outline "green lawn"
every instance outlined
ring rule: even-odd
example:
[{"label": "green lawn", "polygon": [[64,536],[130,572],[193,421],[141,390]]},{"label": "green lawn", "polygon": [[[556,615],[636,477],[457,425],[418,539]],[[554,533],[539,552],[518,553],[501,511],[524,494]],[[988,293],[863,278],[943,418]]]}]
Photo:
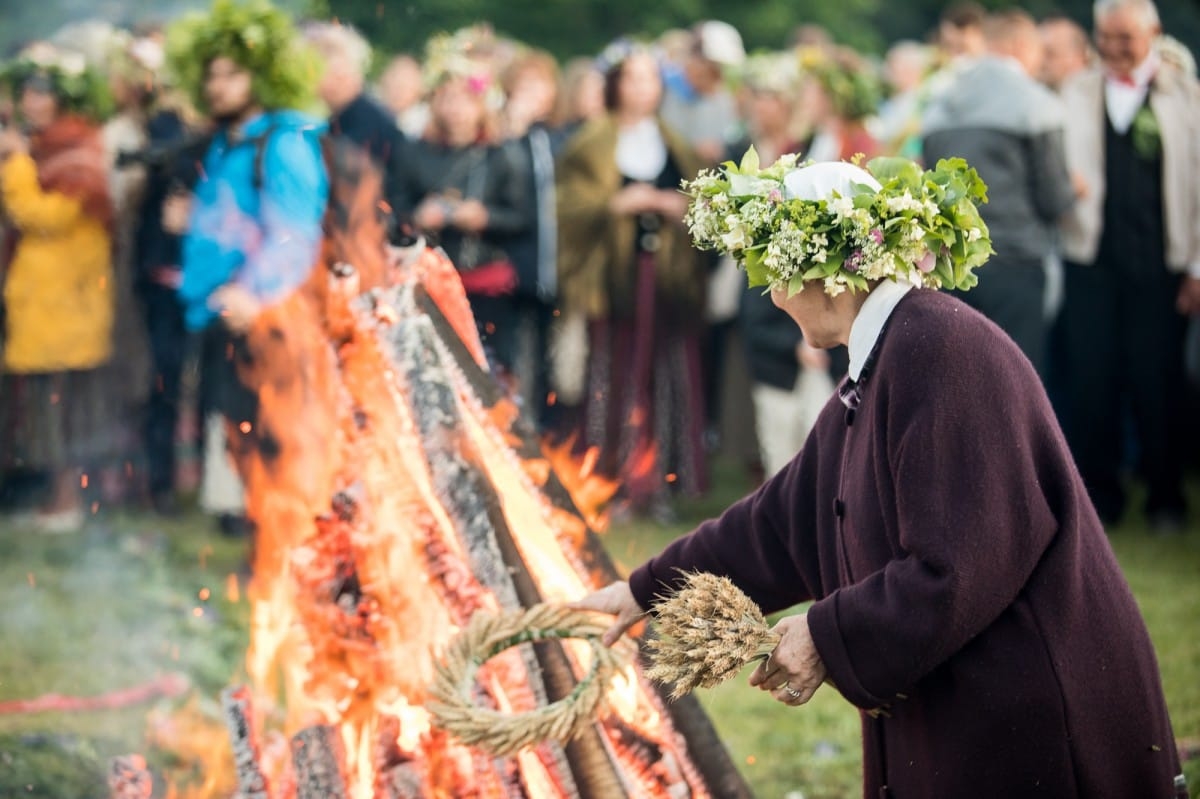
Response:
[{"label": "green lawn", "polygon": [[[224,539],[199,515],[168,523],[141,516],[103,518],[81,535],[44,537],[0,520],[0,703],[54,692],[86,696],[138,685],[167,672],[183,673],[192,680],[202,712],[210,712],[219,690],[237,676],[246,642],[246,604],[226,600],[228,576],[244,568],[245,543]],[[808,706],[789,710],[739,680],[700,695],[750,784],[762,799],[784,799],[791,791],[808,799],[859,796],[857,714],[832,691],[824,688]],[[134,751],[147,753],[157,768],[173,764],[146,739],[150,714],[169,715],[181,701],[164,700],[121,710],[0,716],[0,799],[35,796],[68,799],[108,799],[101,770],[109,755]],[[1200,530],[1173,537],[1154,537],[1129,524],[1112,533],[1112,541],[1142,607],[1156,644],[1177,734],[1181,739],[1200,740]],[[633,566],[748,489],[739,471],[724,463],[719,465],[713,497],[681,506],[681,522],[666,527],[643,522],[618,526],[605,535],[609,551],[624,566]],[[1187,764],[1193,797],[1200,797],[1200,760]]]}]

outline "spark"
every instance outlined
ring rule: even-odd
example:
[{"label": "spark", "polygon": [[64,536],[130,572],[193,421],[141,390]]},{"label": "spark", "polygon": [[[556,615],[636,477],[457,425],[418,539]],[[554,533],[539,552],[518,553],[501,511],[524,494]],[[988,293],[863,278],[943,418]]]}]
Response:
[{"label": "spark", "polygon": [[203,617],[204,613],[204,609],[201,607],[194,607],[192,611],[192,615],[197,618]]},{"label": "spark", "polygon": [[252,424],[248,421],[244,421],[239,424],[239,430],[244,434],[249,434],[252,429]]},{"label": "spark", "polygon": [[665,477],[666,483],[675,483],[679,477],[675,473],[668,473]]},{"label": "spark", "polygon": [[228,600],[232,603],[238,603],[240,599],[240,585],[237,573],[230,573],[226,579],[226,593]]},{"label": "spark", "polygon": [[87,490],[89,483],[89,476],[85,473],[81,474],[80,484],[81,488]]},{"label": "spark", "polygon": [[27,572],[27,582],[31,588],[36,588],[36,580],[35,576],[33,572]]},{"label": "spark", "polygon": [[202,587],[198,593],[198,598],[202,601],[207,601],[211,595],[210,590],[206,587]]}]

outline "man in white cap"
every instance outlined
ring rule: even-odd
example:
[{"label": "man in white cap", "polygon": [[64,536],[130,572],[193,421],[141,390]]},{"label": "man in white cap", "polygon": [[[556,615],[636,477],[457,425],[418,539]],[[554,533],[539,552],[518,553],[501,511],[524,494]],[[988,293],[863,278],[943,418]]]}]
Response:
[{"label": "man in white cap", "polygon": [[692,31],[693,39],[692,50],[684,66],[686,81],[691,93],[687,96],[682,92],[670,92],[663,101],[662,115],[665,122],[686,138],[705,161],[715,164],[726,158],[727,144],[737,138],[737,106],[733,96],[724,84],[725,69],[743,64],[745,52],[741,36],[733,26],[721,21],[707,21],[697,24]]}]

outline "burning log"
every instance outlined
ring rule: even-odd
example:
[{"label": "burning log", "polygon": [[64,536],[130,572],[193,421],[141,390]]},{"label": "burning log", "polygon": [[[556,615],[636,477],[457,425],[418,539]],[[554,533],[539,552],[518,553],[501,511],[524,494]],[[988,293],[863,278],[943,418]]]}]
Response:
[{"label": "burning log", "polygon": [[[738,772],[710,720],[696,698],[691,695],[669,702],[665,687],[655,684],[662,709],[669,714],[676,729],[680,730],[686,740],[692,766],[699,770],[705,784],[721,799],[748,799],[753,795]],[[504,400],[503,392],[492,378],[476,364],[452,329],[440,307],[429,295],[418,287],[415,293],[415,302],[434,327],[439,341],[455,356],[454,360],[483,404],[490,407]],[[591,578],[594,588],[622,578],[595,531],[588,528],[575,555]],[[560,509],[575,515],[579,513],[570,494],[552,471],[543,489],[547,498]],[[518,452],[525,457],[536,457],[542,448],[531,428],[520,422],[511,431],[517,439]],[[557,698],[565,686],[561,684],[551,694]],[[554,669],[548,669],[549,679],[554,680]]]},{"label": "burning log", "polygon": [[[243,689],[222,696],[244,799],[342,797],[462,796],[607,799],[611,797],[742,797],[750,795],[697,705],[695,718],[679,723],[682,702],[669,707],[635,668],[611,718],[597,720],[591,733],[566,747],[547,743],[505,759],[488,759],[431,728],[423,704],[432,669],[430,654],[478,609],[514,608],[570,598],[615,578],[617,572],[552,468],[536,436],[488,372],[461,284],[450,262],[432,251],[417,251],[408,266],[388,272],[371,181],[338,181],[323,262],[302,291],[264,313],[249,333],[238,376],[260,399],[258,418],[231,432],[239,468],[247,488],[247,510],[258,526],[248,669],[253,686],[266,697],[287,696],[285,728],[293,737],[294,778],[263,756],[253,735],[249,692]],[[479,670],[478,699],[506,712],[518,712],[568,695],[587,666],[576,640],[521,646],[490,661]]]},{"label": "burning log", "polygon": [[247,687],[227,688],[222,694],[222,704],[233,747],[238,789],[238,799],[271,799],[267,780],[261,769],[259,747],[253,728],[251,698]]},{"label": "burning log", "polygon": [[344,753],[336,729],[331,726],[323,725],[303,730],[292,738],[291,744],[297,783],[297,799],[347,799],[346,786],[342,771]]},{"label": "burning log", "polygon": [[153,791],[153,781],[144,758],[139,755],[115,756],[110,762],[108,781],[112,799],[150,799]]}]

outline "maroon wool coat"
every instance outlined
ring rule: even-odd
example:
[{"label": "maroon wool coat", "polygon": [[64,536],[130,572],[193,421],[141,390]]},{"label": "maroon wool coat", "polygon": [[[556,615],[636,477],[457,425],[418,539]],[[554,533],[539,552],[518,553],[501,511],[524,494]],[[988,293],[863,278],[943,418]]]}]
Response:
[{"label": "maroon wool coat", "polygon": [[1033,368],[1001,330],[952,296],[916,289],[899,302],[874,352],[874,366],[860,379],[861,403],[852,415],[835,395],[792,464],[753,494],[669,547],[630,576],[634,597],[649,608],[683,568],[727,575],[769,613],[815,598],[807,617],[817,649],[837,690],[862,710],[888,705],[891,718],[863,716],[864,796],[903,799],[1050,797],[1169,799],[1180,768],[1151,642]]}]

